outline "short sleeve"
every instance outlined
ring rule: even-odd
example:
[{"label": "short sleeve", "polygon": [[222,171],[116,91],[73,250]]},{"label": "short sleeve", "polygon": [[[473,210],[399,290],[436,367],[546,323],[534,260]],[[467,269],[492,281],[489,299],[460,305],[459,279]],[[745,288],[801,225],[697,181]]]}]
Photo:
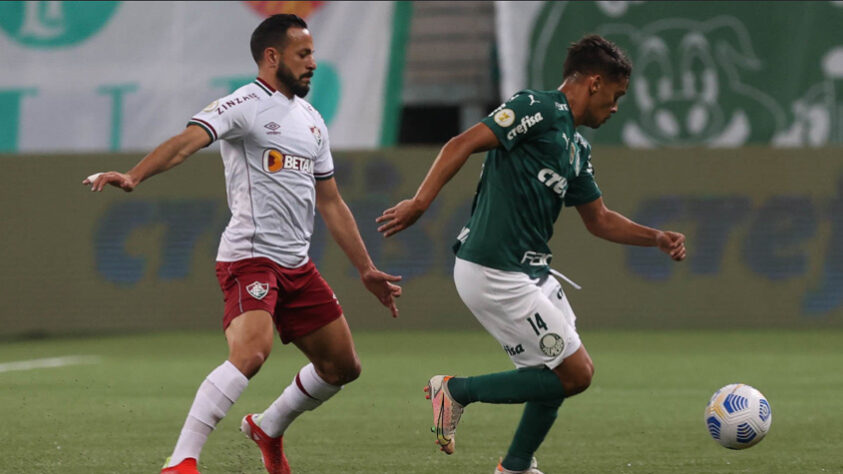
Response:
[{"label": "short sleeve", "polygon": [[230,95],[214,101],[190,119],[187,125],[197,125],[204,129],[213,142],[219,139],[224,139],[228,140],[240,138],[246,135],[252,127],[259,101],[259,96],[254,92],[239,90]]},{"label": "short sleeve", "polygon": [[598,186],[594,177],[594,169],[591,162],[590,149],[582,150],[587,156],[586,163],[577,177],[570,181],[564,200],[565,206],[570,207],[589,203],[599,198],[603,194]]},{"label": "short sleeve", "polygon": [[317,135],[317,144],[319,147],[314,164],[314,176],[316,180],[321,180],[330,179],[334,174],[334,165],[332,155],[330,150],[330,146],[327,128],[324,123],[320,119],[320,124],[315,127],[314,135]]},{"label": "short sleeve", "polygon": [[498,139],[502,147],[509,151],[520,143],[549,130],[553,125],[555,118],[555,102],[543,95],[530,91],[521,91],[480,121],[491,129]]}]

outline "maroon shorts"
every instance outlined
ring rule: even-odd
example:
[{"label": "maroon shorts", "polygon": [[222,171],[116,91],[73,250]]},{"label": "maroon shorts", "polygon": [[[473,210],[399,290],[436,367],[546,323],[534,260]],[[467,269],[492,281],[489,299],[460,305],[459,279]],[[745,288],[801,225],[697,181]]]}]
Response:
[{"label": "maroon shorts", "polygon": [[342,309],[332,290],[311,261],[299,268],[289,269],[281,266],[267,258],[259,257],[232,262],[216,262],[216,272],[224,297],[225,305],[223,328],[227,329],[232,320],[247,311],[262,310],[269,312],[273,319],[282,341],[285,344],[324,326],[342,316]]}]

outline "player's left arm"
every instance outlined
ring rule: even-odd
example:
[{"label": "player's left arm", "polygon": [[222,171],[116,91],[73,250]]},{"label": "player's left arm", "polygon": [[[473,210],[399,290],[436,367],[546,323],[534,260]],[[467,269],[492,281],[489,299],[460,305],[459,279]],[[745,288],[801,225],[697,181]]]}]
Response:
[{"label": "player's left arm", "polygon": [[638,224],[617,212],[611,210],[606,207],[602,197],[589,202],[575,206],[587,229],[595,236],[617,243],[640,246],[655,246],[670,256],[673,260],[682,261],[686,258],[685,237],[682,233],[670,231],[663,231]]},{"label": "player's left arm", "polygon": [[394,298],[399,297],[402,291],[401,287],[392,283],[402,280],[400,276],[394,276],[378,270],[373,263],[360,234],[355,220],[350,210],[340,194],[334,178],[316,180],[316,206],[334,239],[358,271],[364,286],[378,298],[384,306],[390,309],[394,317],[398,317],[398,310]]}]

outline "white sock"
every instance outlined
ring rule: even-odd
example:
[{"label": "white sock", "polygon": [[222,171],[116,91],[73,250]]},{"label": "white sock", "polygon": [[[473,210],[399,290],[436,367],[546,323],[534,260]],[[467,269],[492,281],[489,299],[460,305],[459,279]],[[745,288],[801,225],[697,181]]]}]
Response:
[{"label": "white sock", "polygon": [[167,467],[173,466],[188,458],[194,458],[198,460],[201,450],[209,435],[241,394],[248,384],[248,378],[241,373],[230,361],[226,360],[223,364],[214,369],[200,385]]},{"label": "white sock", "polygon": [[283,434],[291,423],[301,414],[305,411],[313,410],[341,390],[342,386],[337,386],[329,384],[319,377],[312,363],[302,368],[291,383],[284,391],[279,398],[272,403],[256,420],[262,430],[270,437],[277,437]]}]

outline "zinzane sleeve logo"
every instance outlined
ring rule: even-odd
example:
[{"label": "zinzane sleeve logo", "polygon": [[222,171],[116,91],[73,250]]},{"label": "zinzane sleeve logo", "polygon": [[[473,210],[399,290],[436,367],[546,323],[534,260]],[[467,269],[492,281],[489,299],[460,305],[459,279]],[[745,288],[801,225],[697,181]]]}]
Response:
[{"label": "zinzane sleeve logo", "polygon": [[256,93],[243,92],[213,101],[200,112],[192,117],[188,123],[202,127],[211,138],[212,142],[221,139],[237,138],[245,135],[249,131],[254,113],[254,106],[258,101],[259,97]]}]

